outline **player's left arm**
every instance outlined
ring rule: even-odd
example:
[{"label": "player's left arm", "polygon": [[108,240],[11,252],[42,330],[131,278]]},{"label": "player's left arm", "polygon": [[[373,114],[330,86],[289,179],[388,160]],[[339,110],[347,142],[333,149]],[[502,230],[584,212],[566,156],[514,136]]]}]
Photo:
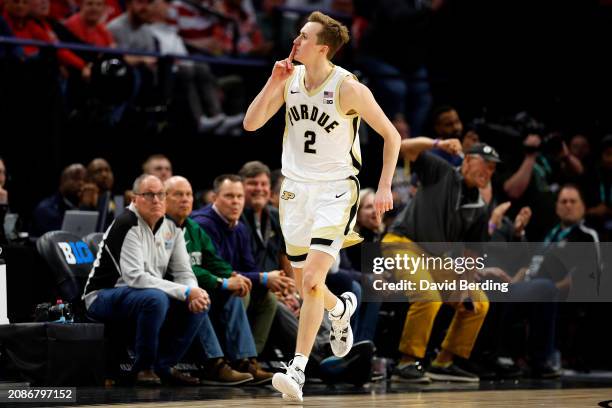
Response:
[{"label": "player's left arm", "polygon": [[391,186],[393,177],[397,163],[401,142],[401,138],[398,132],[376,101],[370,90],[366,86],[351,78],[347,78],[342,84],[340,88],[340,109],[347,114],[357,113],[371,127],[384,138],[383,161],[383,166],[375,199],[375,205],[378,217],[381,217],[384,212],[393,209],[393,200],[391,190]]}]

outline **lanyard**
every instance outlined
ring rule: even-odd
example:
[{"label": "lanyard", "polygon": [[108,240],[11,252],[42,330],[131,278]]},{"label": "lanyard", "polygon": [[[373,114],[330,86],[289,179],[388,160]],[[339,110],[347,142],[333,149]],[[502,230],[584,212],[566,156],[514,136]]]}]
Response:
[{"label": "lanyard", "polygon": [[534,167],[534,171],[538,173],[538,174],[543,180],[547,180],[547,175],[552,173],[552,169],[547,159],[543,156],[538,156],[538,158]]},{"label": "lanyard", "polygon": [[572,231],[575,226],[570,227],[564,230],[561,230],[561,225],[559,224],[547,235],[544,242],[545,242],[545,247],[547,247],[550,243],[555,242],[559,242],[566,238]]}]

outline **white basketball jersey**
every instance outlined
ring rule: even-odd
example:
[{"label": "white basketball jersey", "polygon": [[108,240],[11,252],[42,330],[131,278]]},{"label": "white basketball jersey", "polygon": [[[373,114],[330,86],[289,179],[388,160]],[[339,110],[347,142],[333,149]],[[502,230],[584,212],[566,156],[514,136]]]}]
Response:
[{"label": "white basketball jersey", "polygon": [[358,132],[360,118],[357,114],[347,115],[340,111],[339,100],[339,91],[341,83],[348,77],[355,77],[350,72],[338,66],[334,66],[330,74],[321,86],[308,93],[304,84],[306,68],[302,65],[296,65],[293,75],[286,82],[284,94],[286,109],[285,117],[286,123],[283,141],[282,172],[285,177],[296,181],[309,182],[345,179],[358,174],[361,167],[361,156]]}]

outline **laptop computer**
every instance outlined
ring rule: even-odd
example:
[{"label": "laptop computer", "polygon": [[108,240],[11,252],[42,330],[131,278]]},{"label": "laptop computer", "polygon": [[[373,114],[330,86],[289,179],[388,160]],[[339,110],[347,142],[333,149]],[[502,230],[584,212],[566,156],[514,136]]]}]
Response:
[{"label": "laptop computer", "polygon": [[68,210],[65,213],[62,225],[62,230],[65,231],[70,232],[80,237],[83,237],[96,231],[96,227],[98,219],[98,211],[93,211]]},{"label": "laptop computer", "polygon": [[15,238],[17,234],[16,233],[16,226],[18,219],[18,214],[14,213],[7,213],[5,216],[3,228],[4,228],[5,235],[9,240]]}]

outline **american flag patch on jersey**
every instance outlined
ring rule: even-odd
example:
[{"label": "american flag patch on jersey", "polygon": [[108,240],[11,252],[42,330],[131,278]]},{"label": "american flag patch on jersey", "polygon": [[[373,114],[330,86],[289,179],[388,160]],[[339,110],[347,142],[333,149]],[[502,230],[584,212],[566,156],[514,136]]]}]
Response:
[{"label": "american flag patch on jersey", "polygon": [[326,104],[331,104],[333,103],[334,93],[333,91],[324,91],[323,96],[323,103]]}]

